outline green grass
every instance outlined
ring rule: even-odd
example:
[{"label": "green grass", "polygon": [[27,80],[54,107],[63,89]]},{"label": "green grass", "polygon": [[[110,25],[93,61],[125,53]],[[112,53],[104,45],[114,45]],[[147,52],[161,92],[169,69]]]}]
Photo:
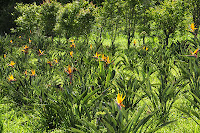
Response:
[{"label": "green grass", "polygon": [[34,115],[29,113],[30,114],[25,113],[24,110],[22,110],[16,109],[18,110],[13,109],[13,105],[11,104],[1,104],[1,110],[0,110],[2,113],[3,128],[3,132],[13,132],[11,133],[18,132],[30,132],[34,131],[34,125],[32,123],[37,121],[38,118],[34,118],[36,117],[35,113]]}]

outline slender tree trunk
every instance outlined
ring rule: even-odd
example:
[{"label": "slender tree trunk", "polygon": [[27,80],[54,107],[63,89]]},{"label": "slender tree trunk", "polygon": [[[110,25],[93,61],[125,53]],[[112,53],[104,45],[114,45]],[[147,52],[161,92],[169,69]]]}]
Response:
[{"label": "slender tree trunk", "polygon": [[169,40],[169,35],[166,35],[166,46],[168,46]]},{"label": "slender tree trunk", "polygon": [[145,36],[143,36],[143,45],[145,45]]},{"label": "slender tree trunk", "polygon": [[130,38],[131,40],[130,32],[129,30],[128,35],[128,50],[130,47],[131,41]]}]

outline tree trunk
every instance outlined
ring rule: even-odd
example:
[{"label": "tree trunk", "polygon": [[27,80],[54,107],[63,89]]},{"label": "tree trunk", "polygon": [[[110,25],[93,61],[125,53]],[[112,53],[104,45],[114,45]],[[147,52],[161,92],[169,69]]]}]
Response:
[{"label": "tree trunk", "polygon": [[166,46],[168,46],[169,36],[167,36],[166,39]]},{"label": "tree trunk", "polygon": [[130,48],[131,40],[129,39],[131,39],[130,35],[130,31],[128,34],[128,50]]},{"label": "tree trunk", "polygon": [[143,45],[145,45],[145,36],[143,36]]}]

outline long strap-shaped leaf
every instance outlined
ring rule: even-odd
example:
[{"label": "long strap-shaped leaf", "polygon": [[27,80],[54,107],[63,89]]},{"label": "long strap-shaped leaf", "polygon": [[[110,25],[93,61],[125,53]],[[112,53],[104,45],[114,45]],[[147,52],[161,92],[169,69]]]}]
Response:
[{"label": "long strap-shaped leaf", "polygon": [[144,110],[145,106],[145,103],[143,106],[139,111],[137,115],[132,117],[131,120],[130,119],[128,123],[124,128],[124,132],[129,133],[132,126],[134,129],[137,123],[139,118]]},{"label": "long strap-shaped leaf", "polygon": [[71,128],[67,131],[78,133],[84,133],[84,132],[78,129],[74,128]]},{"label": "long strap-shaped leaf", "polygon": [[103,119],[101,119],[105,126],[107,127],[110,132],[111,133],[115,133],[115,131],[113,127],[107,122]]},{"label": "long strap-shaped leaf", "polygon": [[89,101],[87,100],[98,91],[102,88],[98,88],[100,89],[97,89],[93,91],[86,96],[84,98],[82,102],[84,104],[85,104]]},{"label": "long strap-shaped leaf", "polygon": [[87,122],[89,121],[84,118],[78,120],[83,124],[81,125],[85,125],[85,126],[90,128],[91,129],[96,133],[98,133],[99,132],[97,128],[96,129],[96,125],[91,122]]},{"label": "long strap-shaped leaf", "polygon": [[154,132],[163,127],[167,125],[176,121],[175,119],[174,121],[172,121],[166,122],[152,130],[148,131],[148,133],[150,133]]},{"label": "long strap-shaped leaf", "polygon": [[150,114],[146,117],[141,120],[137,125],[134,131],[135,132],[137,132],[140,127],[145,124],[146,124],[146,122],[158,111],[156,111]]}]

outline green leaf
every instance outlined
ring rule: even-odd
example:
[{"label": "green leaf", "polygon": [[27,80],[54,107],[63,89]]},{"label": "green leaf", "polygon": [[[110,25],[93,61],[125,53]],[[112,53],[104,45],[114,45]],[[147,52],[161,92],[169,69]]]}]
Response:
[{"label": "green leaf", "polygon": [[117,122],[114,117],[109,114],[108,110],[105,110],[106,114],[108,120],[111,120],[114,124],[116,128],[117,126]]},{"label": "green leaf", "polygon": [[194,94],[195,93],[189,92],[198,102],[200,105],[200,99]]},{"label": "green leaf", "polygon": [[148,131],[148,133],[151,133],[157,131],[159,129],[163,128],[163,127],[176,121],[175,119],[174,121],[172,121],[166,122],[152,130]]},{"label": "green leaf", "polygon": [[82,118],[78,120],[80,121],[80,122],[87,127],[89,127],[89,128],[94,130],[95,132],[95,133],[99,132],[97,128],[96,129],[96,125],[89,121],[84,118]]},{"label": "green leaf", "polygon": [[67,131],[78,133],[86,133],[82,131],[75,128],[71,128],[66,130],[69,130]]},{"label": "green leaf", "polygon": [[146,124],[146,122],[158,111],[156,111],[150,114],[146,117],[141,120],[136,127],[134,131],[135,132],[139,131],[138,130],[141,126]]},{"label": "green leaf", "polygon": [[81,95],[78,99],[77,101],[80,102],[80,100],[81,100],[87,95],[88,91],[88,89],[86,89]]},{"label": "green leaf", "polygon": [[145,103],[139,111],[138,111],[137,115],[132,117],[131,120],[129,120],[128,124],[124,127],[123,131],[127,133],[129,133],[132,127],[135,128],[136,128],[136,124],[137,124],[139,118],[144,110],[145,106]]},{"label": "green leaf", "polygon": [[189,116],[190,116],[190,113],[186,110],[182,108],[176,107],[175,105],[175,109],[176,108]]},{"label": "green leaf", "polygon": [[101,119],[104,124],[108,129],[111,133],[115,133],[115,131],[113,127],[107,122],[103,119]]},{"label": "green leaf", "polygon": [[93,95],[102,88],[98,88],[100,89],[97,89],[93,91],[86,96],[84,98],[81,103],[84,104],[86,104],[88,101],[90,97],[91,99],[92,95]]}]

